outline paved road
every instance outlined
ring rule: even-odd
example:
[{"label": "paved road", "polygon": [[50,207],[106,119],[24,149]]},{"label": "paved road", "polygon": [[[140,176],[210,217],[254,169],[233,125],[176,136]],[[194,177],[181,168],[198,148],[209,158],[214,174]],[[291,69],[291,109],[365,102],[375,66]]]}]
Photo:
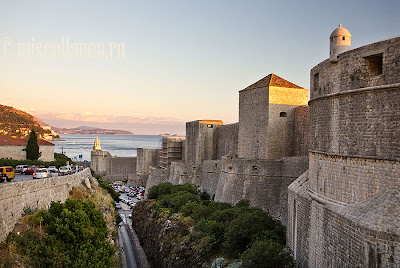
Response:
[{"label": "paved road", "polygon": [[122,222],[119,226],[119,237],[120,241],[121,253],[123,265],[123,267],[132,268],[137,268],[136,260],[133,247],[133,244],[130,237],[128,233],[128,226],[124,223]]},{"label": "paved road", "polygon": [[[137,267],[135,255],[134,256],[133,242],[128,234],[129,231],[128,228],[132,229],[132,222],[128,216],[133,212],[128,205],[121,201],[120,203],[122,207],[119,211],[121,217],[123,221],[119,226],[119,236],[120,240],[121,252],[122,262],[123,268],[128,267],[128,268],[133,267]],[[126,198],[128,197],[125,193],[120,195]],[[139,201],[135,198],[129,197],[136,202]]]},{"label": "paved road", "polygon": [[15,176],[16,177],[9,182],[3,182],[6,183],[10,183],[23,181],[32,180],[33,178],[33,176],[31,175],[27,175],[19,174],[19,173],[17,174],[16,172]]}]

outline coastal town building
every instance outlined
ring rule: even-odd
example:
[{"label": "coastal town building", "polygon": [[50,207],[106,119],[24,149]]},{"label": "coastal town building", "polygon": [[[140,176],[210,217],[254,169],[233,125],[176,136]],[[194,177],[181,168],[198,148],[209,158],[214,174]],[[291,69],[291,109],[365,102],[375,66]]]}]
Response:
[{"label": "coastal town building", "polygon": [[[26,151],[25,151],[27,144],[27,139],[17,138],[6,135],[0,135],[0,158],[4,158],[18,160],[26,160]],[[50,142],[40,139],[38,139],[39,152],[42,153],[38,160],[45,161],[54,161],[54,144]]]}]

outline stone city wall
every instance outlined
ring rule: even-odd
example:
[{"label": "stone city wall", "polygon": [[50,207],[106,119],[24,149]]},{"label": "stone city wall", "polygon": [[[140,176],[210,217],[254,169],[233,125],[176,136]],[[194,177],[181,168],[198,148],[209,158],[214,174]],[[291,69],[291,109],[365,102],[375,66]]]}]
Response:
[{"label": "stone city wall", "polygon": [[[311,88],[310,93],[310,97],[311,101],[316,98],[329,96],[330,94],[334,94],[352,89],[357,89],[400,83],[400,36],[357,48],[343,53],[339,55],[339,61],[334,64],[330,63],[328,59],[320,63],[311,70],[310,77]],[[378,56],[381,55],[382,63],[381,74],[378,69],[374,69],[373,58],[374,55]],[[354,106],[358,103],[352,103]]]},{"label": "stone city wall", "polygon": [[271,216],[280,221],[285,225],[287,221],[287,187],[308,168],[308,157],[291,157],[278,160],[252,160],[227,157],[222,159],[222,169],[215,197],[215,201],[226,202],[234,204],[243,199],[249,200],[251,205],[259,207],[270,214]]},{"label": "stone city wall", "polygon": [[122,176],[126,179],[128,174],[136,174],[136,167],[137,157],[117,157],[115,156],[111,158],[111,162],[110,169],[108,172],[108,175],[114,175],[112,176],[118,175]]},{"label": "stone city wall", "polygon": [[310,106],[299,106],[295,108],[294,121],[294,131],[293,138],[294,142],[293,147],[294,156],[308,156],[309,143],[310,121]]},{"label": "stone city wall", "polygon": [[338,156],[318,153],[310,153],[310,161],[309,174],[310,178],[309,185],[310,190],[331,199],[348,204],[363,201],[369,199],[378,194],[389,189],[395,189],[400,190],[400,162],[388,160],[377,160],[370,158],[359,158]]},{"label": "stone city wall", "polygon": [[292,156],[294,155],[294,147],[293,140],[295,108],[296,106],[292,105],[278,104],[268,103],[269,111],[268,125],[265,133],[259,133],[259,135],[266,135],[266,144],[262,144],[263,147],[265,159],[279,159],[283,157]]},{"label": "stone city wall", "polygon": [[218,131],[219,125],[211,123],[200,123],[201,121],[186,122],[186,133],[185,162],[190,163],[194,163],[199,164],[206,160],[217,160]]},{"label": "stone city wall", "polygon": [[385,86],[365,88],[361,89],[356,92],[349,91],[339,94],[313,100],[310,101],[311,117],[311,129],[310,136],[313,137],[310,142],[310,150],[318,152],[333,153],[338,155],[360,157],[372,157],[378,159],[400,159],[400,140],[400,128],[398,128],[400,108],[398,101],[400,98],[400,84],[394,84]]},{"label": "stone city wall", "polygon": [[222,159],[222,157],[228,155],[228,154],[233,155],[237,155],[238,153],[238,139],[239,127],[239,123],[233,123],[235,124],[231,124],[220,126],[218,128],[218,134],[217,155],[217,159]]},{"label": "stone city wall", "polygon": [[168,181],[174,184],[182,184],[186,182],[192,183],[198,186],[200,191],[206,191],[211,196],[215,195],[219,180],[221,169],[221,160],[207,160],[209,161],[204,161],[201,165],[186,163],[173,162],[170,167],[170,171]]},{"label": "stone city wall", "polygon": [[150,174],[146,187],[147,189],[162,182],[170,182],[174,184],[182,184],[186,182],[190,182],[198,186],[200,191],[206,191],[215,201],[226,202],[234,204],[243,199],[249,200],[251,205],[259,207],[268,212],[275,218],[286,224],[287,214],[287,187],[292,182],[308,168],[308,157],[294,157],[284,158],[280,160],[247,160],[224,156],[222,160],[214,160],[204,161],[201,165],[187,163],[173,162],[169,169],[153,169]]},{"label": "stone city wall", "polygon": [[147,197],[148,190],[153,186],[164,182],[168,182],[169,173],[169,169],[152,168],[150,171],[149,177],[147,182],[146,187],[145,197]]},{"label": "stone city wall", "polygon": [[239,158],[254,159],[263,159],[267,158],[265,146],[267,143],[267,137],[269,113],[268,98],[268,88],[265,87],[261,88],[243,90],[239,92],[239,123],[238,146],[238,154]]},{"label": "stone city wall", "polygon": [[348,51],[340,54],[338,62],[333,64],[326,60],[311,70],[310,131],[310,170],[289,186],[287,244],[293,250],[295,258],[300,267],[397,267],[400,262],[400,227],[399,223],[400,207],[400,127],[399,107],[400,91],[400,36]]},{"label": "stone city wall", "polygon": [[82,181],[85,180],[88,184],[88,179],[92,179],[90,169],[87,168],[81,172],[66,176],[54,177],[50,178],[26,181],[7,183],[0,185],[0,241],[4,241],[9,232],[11,232],[23,213],[25,208],[29,207],[33,209],[44,208],[48,209],[52,201],[59,201],[64,202],[69,197],[69,193],[74,186],[82,186]]},{"label": "stone city wall", "polygon": [[383,192],[369,200],[347,206],[339,204],[310,193],[308,189],[308,171],[297,180],[289,186],[288,209],[288,220],[287,237],[288,245],[293,251],[294,256],[299,267],[396,267],[400,262],[400,241],[398,221],[400,196],[400,191],[390,190]]}]

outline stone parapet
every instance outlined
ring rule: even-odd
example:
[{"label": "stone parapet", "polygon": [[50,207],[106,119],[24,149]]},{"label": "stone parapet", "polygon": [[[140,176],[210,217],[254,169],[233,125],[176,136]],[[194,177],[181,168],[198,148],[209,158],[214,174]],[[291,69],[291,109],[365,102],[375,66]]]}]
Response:
[{"label": "stone parapet", "polygon": [[74,186],[82,186],[82,180],[86,183],[88,178],[93,179],[89,167],[80,172],[70,175],[34,180],[8,183],[0,185],[0,242],[5,239],[9,232],[11,232],[23,213],[25,208],[37,209],[44,208],[49,208],[51,202],[59,201],[64,202],[69,196],[70,192]]}]

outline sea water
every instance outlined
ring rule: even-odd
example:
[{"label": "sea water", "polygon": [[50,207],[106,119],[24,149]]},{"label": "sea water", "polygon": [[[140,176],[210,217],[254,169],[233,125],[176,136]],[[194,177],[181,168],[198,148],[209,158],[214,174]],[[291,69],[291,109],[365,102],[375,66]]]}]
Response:
[{"label": "sea water", "polygon": [[96,137],[99,138],[101,147],[103,151],[108,151],[112,156],[127,157],[132,157],[137,156],[137,148],[161,148],[161,136],[157,135],[101,135],[79,134],[60,134],[59,136],[64,141],[52,141],[55,145],[54,153],[63,153],[75,161],[90,161],[91,155]]}]

